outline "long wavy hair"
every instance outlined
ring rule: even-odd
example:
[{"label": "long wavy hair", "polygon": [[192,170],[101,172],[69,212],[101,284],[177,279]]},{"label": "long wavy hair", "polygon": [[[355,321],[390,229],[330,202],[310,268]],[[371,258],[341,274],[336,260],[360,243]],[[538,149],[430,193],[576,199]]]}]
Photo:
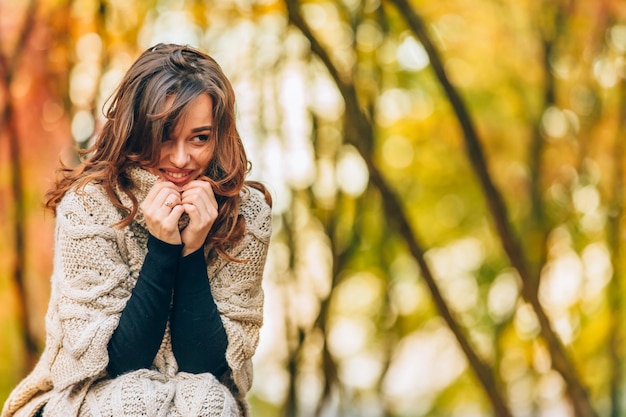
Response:
[{"label": "long wavy hair", "polygon": [[[81,163],[73,168],[60,164],[54,184],[45,196],[45,205],[56,215],[56,208],[67,191],[74,188],[81,190],[89,183],[96,183],[101,185],[114,205],[127,214],[116,226],[123,227],[130,225],[138,210],[138,201],[130,190],[131,182],[128,176],[129,167],[137,166],[157,166],[162,142],[177,125],[194,99],[203,94],[207,94],[212,98],[214,127],[212,133],[215,150],[205,173],[206,180],[210,182],[219,205],[218,216],[207,239],[212,251],[233,260],[225,250],[242,237],[245,231],[245,222],[239,211],[239,193],[246,184],[262,191],[269,205],[271,197],[262,183],[244,180],[250,167],[242,142],[235,125],[235,96],[231,84],[216,61],[206,54],[186,46],[171,44],[158,44],[142,53],[127,72],[113,96],[108,109],[105,113],[106,121],[91,148],[79,151]],[[116,185],[132,200],[132,208],[125,207],[114,192]],[[170,97],[174,98],[173,104],[166,109],[165,102]]]}]

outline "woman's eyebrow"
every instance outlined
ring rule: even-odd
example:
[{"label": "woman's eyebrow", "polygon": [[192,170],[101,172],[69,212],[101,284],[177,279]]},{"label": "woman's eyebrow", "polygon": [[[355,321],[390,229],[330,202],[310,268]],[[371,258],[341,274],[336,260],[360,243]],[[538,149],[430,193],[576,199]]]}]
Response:
[{"label": "woman's eyebrow", "polygon": [[210,125],[206,126],[202,126],[194,128],[190,131],[193,133],[200,132],[208,130],[212,130],[213,127]]}]

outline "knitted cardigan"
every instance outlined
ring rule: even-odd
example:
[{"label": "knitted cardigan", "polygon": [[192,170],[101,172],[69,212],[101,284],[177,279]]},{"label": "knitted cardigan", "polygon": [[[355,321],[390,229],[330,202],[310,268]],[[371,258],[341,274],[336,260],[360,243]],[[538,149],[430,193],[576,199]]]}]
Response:
[{"label": "knitted cardigan", "polygon": [[[179,371],[172,351],[168,325],[160,348],[150,369],[136,371],[111,379],[106,372],[108,361],[107,345],[138,277],[146,254],[148,233],[141,209],[127,228],[113,227],[124,215],[112,203],[101,186],[90,184],[82,191],[68,191],[57,207],[54,263],[51,281],[51,292],[46,321],[46,346],[35,368],[12,392],[3,407],[1,417],[30,417],[45,403],[44,416],[84,417],[129,416],[225,416],[250,414],[244,397],[252,385],[252,357],[257,347],[262,320],[263,294],[261,282],[271,231],[271,210],[259,191],[246,187],[240,194],[240,214],[245,218],[246,230],[244,237],[228,251],[230,255],[245,262],[234,262],[218,257],[207,266],[211,290],[221,316],[228,338],[226,357],[230,370],[219,382],[210,374],[190,374]],[[131,168],[129,174],[132,184],[131,191],[141,204],[156,181],[156,176],[140,168]],[[115,193],[125,206],[131,207],[131,200],[119,188]]]}]

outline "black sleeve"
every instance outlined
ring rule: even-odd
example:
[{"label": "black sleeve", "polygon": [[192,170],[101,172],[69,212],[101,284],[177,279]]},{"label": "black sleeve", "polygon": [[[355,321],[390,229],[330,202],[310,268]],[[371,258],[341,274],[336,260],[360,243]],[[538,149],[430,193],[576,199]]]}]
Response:
[{"label": "black sleeve", "polygon": [[109,363],[107,369],[110,375],[114,377],[129,371],[150,367],[162,341],[169,314],[172,297],[173,285],[178,263],[183,245],[173,245],[159,240],[153,236],[149,236],[147,245],[148,250],[136,284],[128,301],[121,315],[119,323],[108,344]]},{"label": "black sleeve", "polygon": [[210,289],[206,263],[204,257],[203,250],[199,249],[195,252],[180,259],[176,280],[174,286],[174,299],[170,321],[171,328],[172,346],[180,371],[195,373],[211,372],[218,378],[228,367],[225,356],[226,349],[228,342],[226,333]]}]

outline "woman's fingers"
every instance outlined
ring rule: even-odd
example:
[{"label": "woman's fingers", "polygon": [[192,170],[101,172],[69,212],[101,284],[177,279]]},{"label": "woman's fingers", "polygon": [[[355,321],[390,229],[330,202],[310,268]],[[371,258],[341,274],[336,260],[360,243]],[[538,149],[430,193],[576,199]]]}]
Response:
[{"label": "woman's fingers", "polygon": [[[178,191],[174,184],[166,181],[157,181],[153,187],[149,191],[145,199],[144,200],[143,205],[149,206],[154,204],[159,198],[159,196],[163,196],[163,194],[159,194],[164,190],[168,189],[174,191]],[[163,201],[160,202],[162,205]]]},{"label": "woman's fingers", "polygon": [[144,215],[149,232],[154,236],[163,241],[174,244],[181,244],[181,239],[178,229],[178,221],[184,210],[181,199],[180,193],[174,184],[167,182],[157,182],[150,191],[141,205],[141,209]]},{"label": "woman's fingers", "polygon": [[182,190],[182,204],[192,204],[196,206],[200,212],[205,213],[213,212],[217,213],[218,205],[210,183],[206,181],[196,180],[185,185]]},{"label": "woman's fingers", "polygon": [[203,245],[214,222],[217,217],[218,211],[218,205],[211,187],[207,181],[196,180],[185,185],[182,190],[182,198],[181,203],[190,219],[189,224],[182,233],[182,240],[185,244],[183,255],[190,253],[199,248]]}]

